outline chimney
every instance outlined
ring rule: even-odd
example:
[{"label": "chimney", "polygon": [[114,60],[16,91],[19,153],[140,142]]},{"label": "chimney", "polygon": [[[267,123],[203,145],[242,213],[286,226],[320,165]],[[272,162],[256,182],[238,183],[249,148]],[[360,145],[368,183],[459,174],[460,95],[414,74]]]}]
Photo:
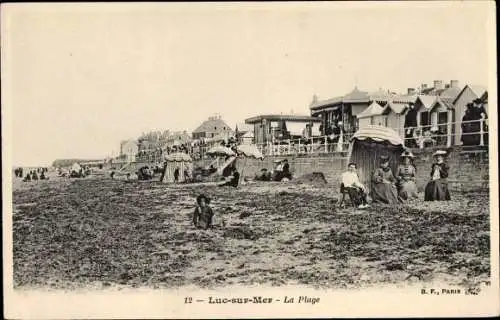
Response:
[{"label": "chimney", "polygon": [[415,94],[415,89],[413,88],[408,88],[407,90],[407,94],[410,95],[411,95]]},{"label": "chimney", "polygon": [[459,81],[457,80],[451,80],[450,82],[450,86],[453,88],[459,88]]},{"label": "chimney", "polygon": [[443,89],[443,81],[441,80],[434,80],[434,89],[437,90]]}]

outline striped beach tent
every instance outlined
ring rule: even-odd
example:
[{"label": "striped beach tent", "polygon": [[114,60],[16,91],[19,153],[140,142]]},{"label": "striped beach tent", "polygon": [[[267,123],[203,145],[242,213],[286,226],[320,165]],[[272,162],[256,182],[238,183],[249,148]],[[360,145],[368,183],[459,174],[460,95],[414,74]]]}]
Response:
[{"label": "striped beach tent", "polygon": [[357,131],[351,139],[349,147],[349,163],[352,162],[356,163],[358,175],[361,182],[370,190],[371,178],[375,170],[380,164],[380,157],[385,156],[389,157],[391,169],[395,172],[399,163],[401,153],[405,150],[402,138],[393,129],[382,126],[369,125]]},{"label": "striped beach tent", "polygon": [[164,161],[165,159],[164,166],[164,172],[162,176],[161,181],[165,183],[171,183],[175,182],[174,174],[177,169],[179,173],[179,177],[178,182],[185,182],[185,176],[184,174],[186,170],[191,174],[192,172],[192,158],[187,154],[178,152],[180,153],[175,153],[166,155]]}]

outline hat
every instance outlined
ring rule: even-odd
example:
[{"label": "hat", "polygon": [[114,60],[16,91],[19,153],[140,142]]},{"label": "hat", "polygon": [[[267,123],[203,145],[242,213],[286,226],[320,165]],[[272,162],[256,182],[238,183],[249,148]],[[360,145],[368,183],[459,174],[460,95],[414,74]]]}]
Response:
[{"label": "hat", "polygon": [[204,199],[206,204],[209,204],[211,200],[210,198],[203,194],[200,194],[196,199],[197,204],[199,205],[201,201],[201,199]]},{"label": "hat", "polygon": [[389,157],[385,155],[381,155],[383,156],[380,156],[380,159],[382,163],[388,162],[389,161]]},{"label": "hat", "polygon": [[447,154],[447,152],[443,150],[438,150],[432,155],[435,156],[446,156]]},{"label": "hat", "polygon": [[414,156],[411,151],[405,150],[401,155],[401,157],[405,157],[414,158]]}]

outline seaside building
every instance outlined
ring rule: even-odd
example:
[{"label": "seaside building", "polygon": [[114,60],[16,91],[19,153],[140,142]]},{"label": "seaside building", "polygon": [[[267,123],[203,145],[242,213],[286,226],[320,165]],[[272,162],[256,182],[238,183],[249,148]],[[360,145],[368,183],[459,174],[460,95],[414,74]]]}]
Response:
[{"label": "seaside building", "polygon": [[132,139],[128,139],[128,140],[121,141],[120,146],[120,154],[119,158],[125,160],[129,162],[135,161],[136,154],[138,153],[139,149],[138,143],[137,141]]},{"label": "seaside building", "polygon": [[230,126],[221,119],[221,116],[212,116],[206,120],[192,132],[192,139],[212,138],[223,135],[224,136],[231,137],[234,133]]},{"label": "seaside building", "polygon": [[320,135],[320,131],[321,119],[305,115],[259,115],[245,120],[246,125],[247,124],[253,125],[254,134],[254,143],[259,144],[274,143],[275,141],[299,139],[305,134],[311,137]]}]

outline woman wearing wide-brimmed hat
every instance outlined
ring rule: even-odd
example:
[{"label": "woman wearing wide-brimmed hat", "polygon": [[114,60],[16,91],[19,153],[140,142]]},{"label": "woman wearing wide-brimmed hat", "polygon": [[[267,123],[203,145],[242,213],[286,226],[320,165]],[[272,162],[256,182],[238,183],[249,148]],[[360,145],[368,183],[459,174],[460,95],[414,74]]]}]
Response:
[{"label": "woman wearing wide-brimmed hat", "polygon": [[410,151],[406,150],[401,155],[401,159],[402,163],[398,167],[396,175],[399,183],[399,196],[404,200],[406,200],[414,198],[418,198],[418,190],[415,182],[416,170],[415,166],[412,163],[414,156]]},{"label": "woman wearing wide-brimmed hat", "polygon": [[398,195],[397,189],[395,185],[396,180],[389,165],[389,157],[385,156],[381,156],[380,161],[380,167],[375,170],[373,177],[372,194],[373,202],[378,203],[395,204],[403,202]]},{"label": "woman wearing wide-brimmed hat", "polygon": [[433,155],[436,160],[432,166],[431,173],[431,181],[427,185],[425,189],[425,194],[424,201],[446,201],[451,199],[448,187],[448,183],[447,179],[449,174],[449,166],[444,162],[444,158],[447,154],[447,152],[442,150],[437,150]]}]

